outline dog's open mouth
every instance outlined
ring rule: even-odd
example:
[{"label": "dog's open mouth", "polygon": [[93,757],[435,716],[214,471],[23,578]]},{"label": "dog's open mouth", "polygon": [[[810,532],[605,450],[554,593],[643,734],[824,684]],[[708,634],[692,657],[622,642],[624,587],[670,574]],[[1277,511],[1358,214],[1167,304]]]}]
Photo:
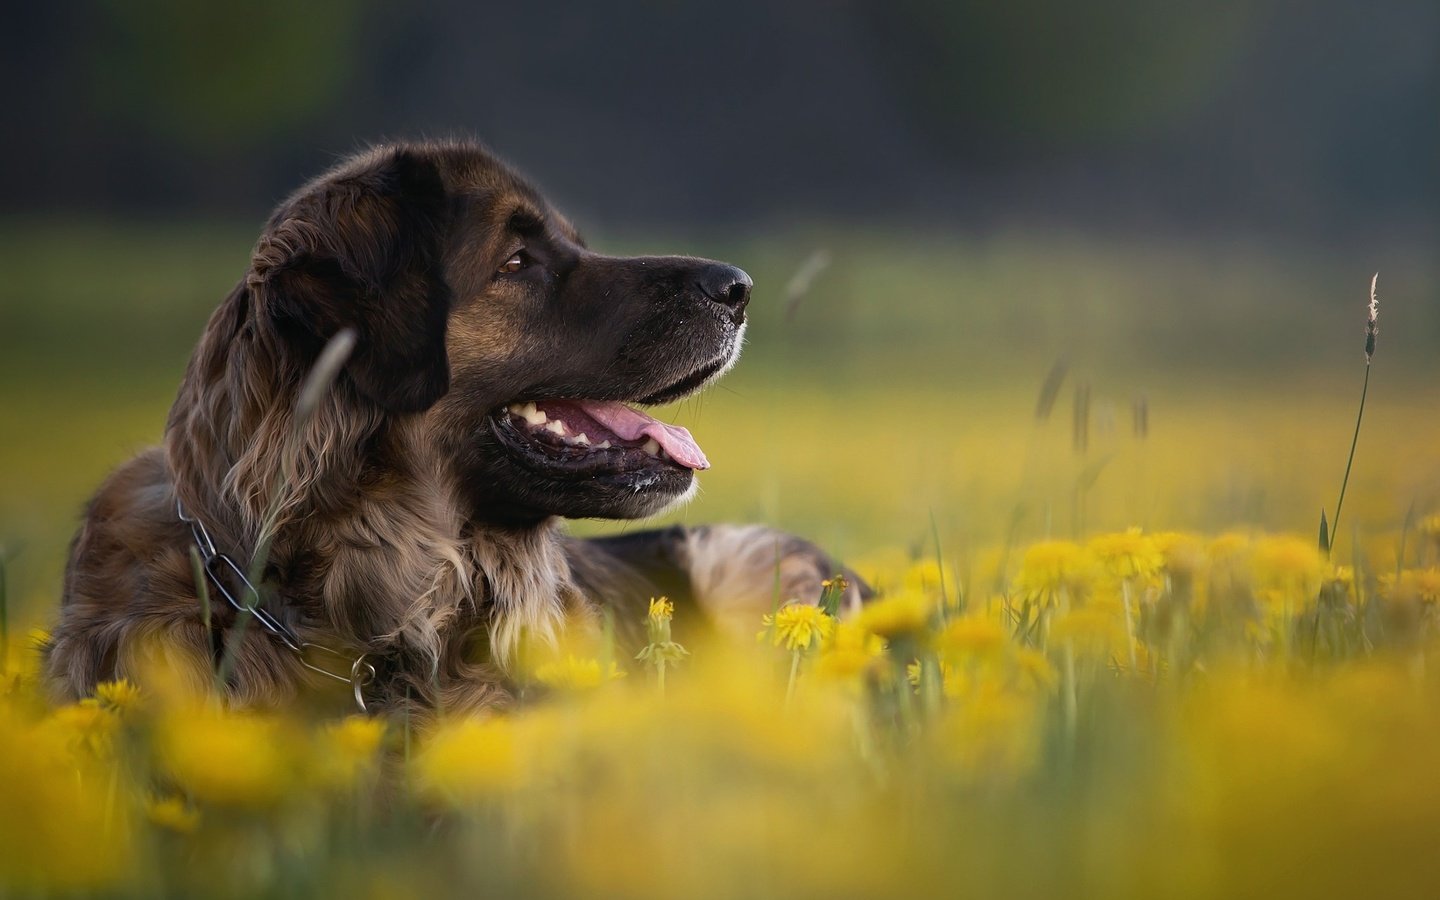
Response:
[{"label": "dog's open mouth", "polygon": [[577,399],[553,399],[511,404],[495,412],[492,417],[497,435],[514,450],[547,467],[562,467],[580,474],[621,473],[664,466],[684,470],[701,470],[710,466],[703,452],[686,428],[667,424],[620,402]]}]

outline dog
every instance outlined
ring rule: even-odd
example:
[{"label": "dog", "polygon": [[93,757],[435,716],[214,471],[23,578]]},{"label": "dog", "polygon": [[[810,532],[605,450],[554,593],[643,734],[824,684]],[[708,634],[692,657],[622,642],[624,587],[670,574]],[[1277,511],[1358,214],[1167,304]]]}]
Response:
[{"label": "dog", "polygon": [[[839,564],[808,541],[761,526],[673,527],[587,541],[566,535],[563,518],[635,519],[654,515],[690,498],[708,461],[690,433],[640,411],[692,395],[721,377],[739,358],[753,282],[743,270],[725,263],[689,257],[618,258],[595,253],[539,192],[482,146],[456,140],[375,146],[340,163],[281,203],[263,228],[245,275],[213,313],[187,367],[159,446],[116,469],[90,501],[70,551],[59,618],[45,655],[45,675],[57,696],[81,698],[103,680],[139,676],[157,646],[168,666],[200,685],[214,684],[236,705],[275,706],[325,694],[324,685],[347,685],[362,708],[470,711],[507,706],[516,698],[516,660],[529,640],[552,644],[570,620],[592,628],[607,613],[620,628],[643,622],[648,598],[666,594],[681,608],[676,627],[699,620],[753,630],[777,597],[815,603]],[[854,606],[868,593],[852,573],[842,602]]]}]

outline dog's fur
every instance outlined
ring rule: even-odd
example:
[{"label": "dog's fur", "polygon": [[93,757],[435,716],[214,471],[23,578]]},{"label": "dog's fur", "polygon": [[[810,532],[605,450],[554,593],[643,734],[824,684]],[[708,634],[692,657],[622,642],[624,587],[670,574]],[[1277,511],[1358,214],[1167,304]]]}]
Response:
[{"label": "dog's fur", "polygon": [[[466,142],[377,147],[346,161],[281,204],[262,233],[247,273],[211,317],[183,379],[161,446],[117,469],[91,501],[73,547],[45,672],[60,696],[83,696],[102,680],[135,675],[155,648],[203,684],[237,630],[231,610],[212,596],[208,628],[194,576],[192,531],[177,516],[177,503],[206,526],[219,550],[243,561],[262,556],[265,606],[306,640],[376,662],[378,678],[366,688],[371,704],[473,709],[506,704],[513,693],[510,673],[521,635],[551,640],[567,618],[594,622],[603,605],[615,606],[617,623],[639,623],[647,597],[665,593],[722,623],[735,617],[748,629],[772,600],[778,560],[783,596],[813,601],[837,564],[804,540],[756,526],[678,527],[590,541],[569,538],[558,524],[562,517],[632,518],[652,514],[690,495],[693,473],[681,466],[637,457],[580,472],[526,454],[503,429],[506,404],[553,397],[664,403],[708,384],[736,359],[750,280],[734,267],[683,257],[620,259],[594,254],[539,194],[484,150]],[[252,622],[241,634],[225,690],[236,703],[274,705],[315,693],[324,679],[305,670],[297,654]],[[297,415],[297,392],[328,341],[348,328],[355,348],[311,414]]]}]

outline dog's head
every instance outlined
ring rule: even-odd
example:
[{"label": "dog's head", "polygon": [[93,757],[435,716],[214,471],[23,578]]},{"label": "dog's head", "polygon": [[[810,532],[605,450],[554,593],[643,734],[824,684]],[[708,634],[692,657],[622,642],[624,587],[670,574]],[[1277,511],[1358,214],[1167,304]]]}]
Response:
[{"label": "dog's head", "polygon": [[589,251],[572,226],[522,180],[482,148],[466,143],[386,146],[354,158],[302,189],[278,208],[257,245],[249,282],[267,319],[304,366],[340,329],[354,329],[357,344],[343,372],[359,401],[390,417],[421,416],[477,517],[510,522],[546,516],[629,518],[653,514],[692,492],[695,471],[709,465],[688,431],[656,420],[635,408],[674,401],[702,388],[729,368],[739,356],[752,281],[734,265],[686,257],[613,258]]}]

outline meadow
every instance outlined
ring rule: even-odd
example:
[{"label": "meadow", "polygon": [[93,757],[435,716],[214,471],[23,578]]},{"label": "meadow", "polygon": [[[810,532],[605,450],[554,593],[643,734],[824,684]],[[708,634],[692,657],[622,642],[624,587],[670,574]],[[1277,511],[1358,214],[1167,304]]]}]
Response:
[{"label": "meadow", "polygon": [[[110,684],[88,701],[52,709],[35,692],[31,629],[44,629],[79,506],[107,469],[158,437],[180,370],[205,317],[243,269],[252,236],[243,228],[11,223],[0,230],[0,543],[8,589],[0,722],[0,894],[499,896],[1316,896],[1413,894],[1438,875],[1430,847],[1440,825],[1440,687],[1430,663],[1440,588],[1439,274],[1433,256],[1399,247],[1383,260],[1265,244],[1020,230],[945,238],[794,229],[761,242],[629,239],[604,250],[682,250],[734,260],[757,281],[748,355],[717,389],[673,409],[713,461],[700,497],[672,520],[759,520],[810,535],[854,564],[884,595],[854,621],[776,602],[753,642],[673,648],[665,604],[652,605],[650,647],[568,645],[519,674],[547,696],[508,715],[417,732],[409,723],[355,718],[326,722],[228,710],[151,672],[143,685]],[[1380,269],[1381,331],[1355,463],[1331,553],[1318,548],[1320,510],[1333,518],[1360,395],[1368,278]],[[640,526],[577,522],[585,534]]]}]

